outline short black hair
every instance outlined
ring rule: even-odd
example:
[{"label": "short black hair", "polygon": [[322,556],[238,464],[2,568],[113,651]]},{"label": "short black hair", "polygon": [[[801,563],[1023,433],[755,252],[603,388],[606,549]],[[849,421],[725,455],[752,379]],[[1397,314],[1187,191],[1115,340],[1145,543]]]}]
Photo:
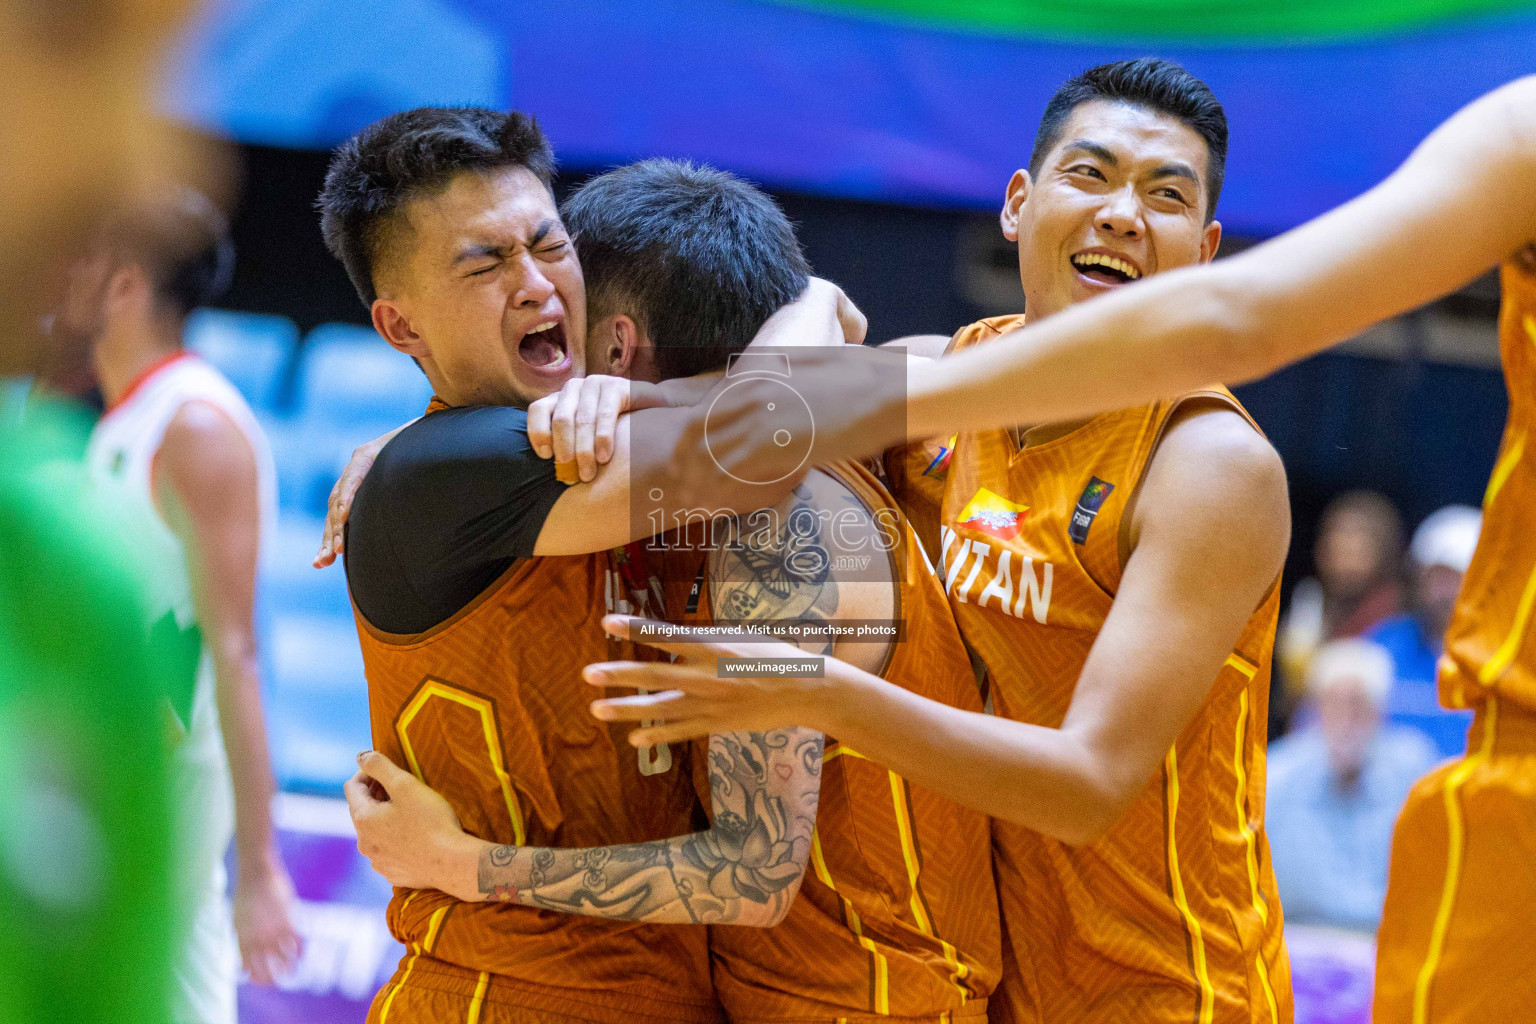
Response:
[{"label": "short black hair", "polygon": [[1038,128],[1028,167],[1031,178],[1037,179],[1045,157],[1059,142],[1067,120],[1078,106],[1096,100],[1125,103],[1175,118],[1191,128],[1204,139],[1208,153],[1208,200],[1205,215],[1208,224],[1214,217],[1224,178],[1224,169],[1228,146],[1228,125],[1224,110],[1209,86],[1175,63],[1160,58],[1144,57],[1096,66],[1065,82],[1049,100]]},{"label": "short black hair", "polygon": [[722,368],[731,354],[742,351],[770,315],[796,298],[806,286],[810,270],[790,222],[775,201],[749,183],[727,172],[685,161],[653,159],[622,167],[589,180],[566,199],[561,214],[575,244],[586,282],[589,324],[619,312],[633,317],[656,346],[658,371],[665,380]]},{"label": "short black hair", "polygon": [[169,187],[111,212],[103,223],[99,240],[116,259],[140,265],[151,280],[158,301],[181,319],[194,308],[212,302],[227,289],[234,271],[234,249],[226,217],[205,195],[187,187]]},{"label": "short black hair", "polygon": [[327,248],[343,264],[365,307],[378,298],[373,274],[387,246],[392,219],[407,202],[443,189],[456,174],[468,170],[490,170],[513,166],[525,167],[550,189],[555,170],[554,154],[534,118],[517,112],[501,112],[479,107],[421,107],[387,116],[366,127],[334,151],[317,205],[321,214],[321,228]]}]

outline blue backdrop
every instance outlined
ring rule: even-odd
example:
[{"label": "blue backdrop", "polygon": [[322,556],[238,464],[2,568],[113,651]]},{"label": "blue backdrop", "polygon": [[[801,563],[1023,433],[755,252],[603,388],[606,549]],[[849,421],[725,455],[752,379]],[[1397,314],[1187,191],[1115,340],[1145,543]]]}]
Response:
[{"label": "blue backdrop", "polygon": [[1025,161],[1039,112],[1054,87],[1073,73],[1100,62],[1152,51],[1178,60],[1211,84],[1226,105],[1234,132],[1222,216],[1230,232],[1262,235],[1286,228],[1355,195],[1390,171],[1431,128],[1475,95],[1536,68],[1536,12],[1486,18],[1370,40],[1293,46],[1087,45],[907,26],[747,0],[369,0],[212,0],[175,55],[165,87],[165,107],[190,123],[249,142],[325,149],[385,112],[426,103],[473,103],[522,109],[540,116],[566,165],[593,168],[653,155],[687,156],[727,167],[767,185],[816,194],[948,206],[988,207],[999,201],[1010,172]]}]

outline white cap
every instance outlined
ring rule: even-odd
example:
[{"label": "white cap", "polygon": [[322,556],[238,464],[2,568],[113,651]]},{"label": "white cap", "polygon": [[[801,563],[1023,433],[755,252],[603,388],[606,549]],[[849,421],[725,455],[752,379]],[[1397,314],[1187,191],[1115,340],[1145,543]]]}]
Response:
[{"label": "white cap", "polygon": [[1464,505],[1449,505],[1429,515],[1414,532],[1410,547],[1411,556],[1417,564],[1423,567],[1435,565],[1445,566],[1464,574],[1467,570],[1477,544],[1481,526],[1482,516],[1480,510]]},{"label": "white cap", "polygon": [[1358,638],[1348,638],[1329,642],[1321,646],[1311,657],[1307,678],[1308,690],[1315,695],[1344,683],[1354,683],[1378,706],[1383,705],[1394,681],[1395,667],[1389,652],[1379,644]]}]

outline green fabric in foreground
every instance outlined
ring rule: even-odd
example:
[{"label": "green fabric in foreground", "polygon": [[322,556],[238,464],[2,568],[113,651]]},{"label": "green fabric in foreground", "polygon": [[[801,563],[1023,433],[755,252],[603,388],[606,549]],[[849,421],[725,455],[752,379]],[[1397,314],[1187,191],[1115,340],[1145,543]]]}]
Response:
[{"label": "green fabric in foreground", "polygon": [[166,763],[167,729],[162,660],[151,650],[131,562],[111,527],[88,512],[80,418],[42,403],[30,403],[24,424],[0,424],[0,1020],[44,1024],[164,1021],[172,950],[171,823]]},{"label": "green fabric in foreground", "polygon": [[1399,31],[1485,14],[1536,7],[1530,0],[1101,0],[812,0],[779,0],[799,6],[913,23],[937,29],[956,29],[1042,37],[1068,37],[1081,40],[1148,39],[1241,44],[1283,43],[1359,37]]}]

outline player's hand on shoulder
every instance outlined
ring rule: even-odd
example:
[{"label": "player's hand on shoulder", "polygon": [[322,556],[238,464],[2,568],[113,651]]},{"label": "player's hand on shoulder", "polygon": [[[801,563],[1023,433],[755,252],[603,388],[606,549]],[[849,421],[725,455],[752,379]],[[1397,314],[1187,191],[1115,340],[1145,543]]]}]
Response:
[{"label": "player's hand on shoulder", "polygon": [[537,400],[528,409],[528,436],[535,453],[542,458],[555,460],[558,480],[565,483],[589,482],[596,477],[597,468],[608,463],[613,456],[619,415],[648,408],[666,407],[672,404],[666,392],[654,384],[606,375],[594,374],[568,381],[560,391]]},{"label": "player's hand on shoulder", "polygon": [[453,852],[474,839],[465,834],[454,811],[443,797],[378,752],[370,751],[359,755],[359,772],[343,786],[361,852],[376,870],[394,886],[415,889],[437,889],[461,899],[477,898],[475,878],[453,878]]},{"label": "player's hand on shoulder", "polygon": [[349,517],[353,499],[358,489],[384,447],[415,420],[412,421],[356,448],[330,494],[320,548],[313,563],[314,568],[324,568],[332,564],[343,550],[344,527]]}]

